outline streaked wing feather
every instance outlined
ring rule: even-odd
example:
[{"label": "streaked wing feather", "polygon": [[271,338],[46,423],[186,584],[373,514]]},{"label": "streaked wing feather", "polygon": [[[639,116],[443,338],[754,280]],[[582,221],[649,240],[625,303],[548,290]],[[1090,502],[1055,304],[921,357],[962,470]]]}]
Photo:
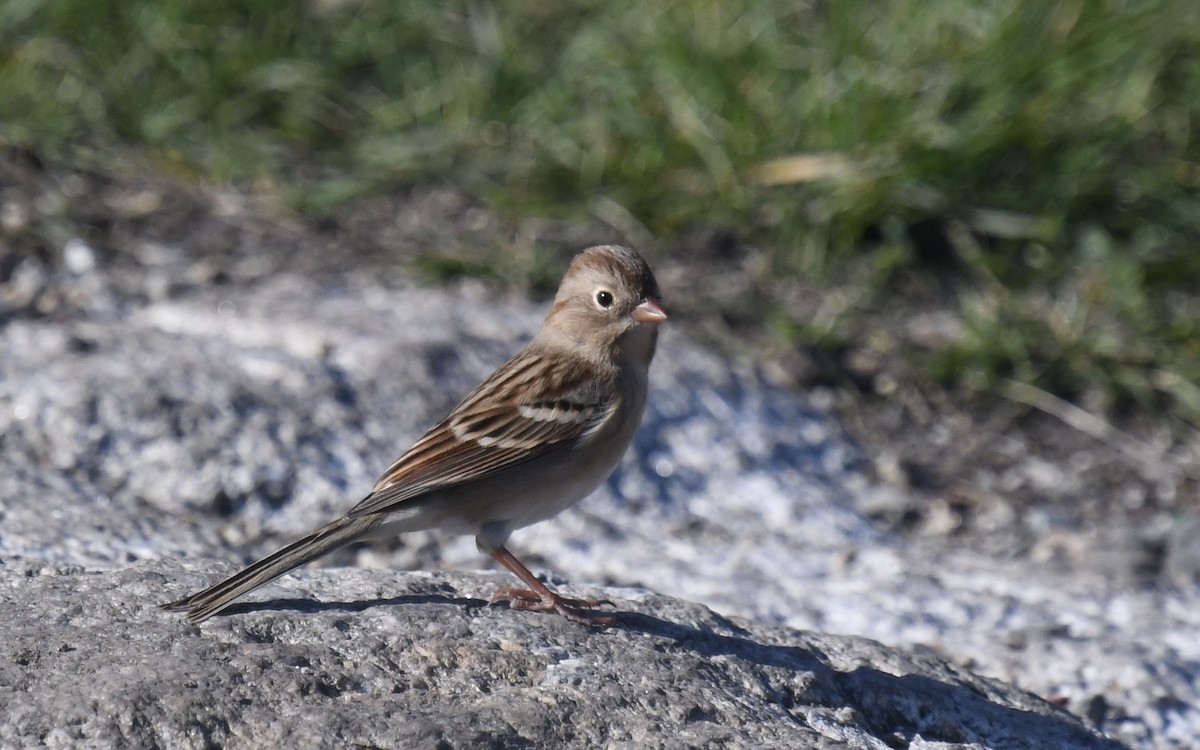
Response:
[{"label": "streaked wing feather", "polygon": [[603,387],[604,378],[591,366],[527,352],[510,360],[465,398],[462,403],[391,465],[376,484],[372,493],[350,511],[351,516],[385,512],[428,491],[484,478],[564,447],[602,424],[616,409],[615,388]]}]

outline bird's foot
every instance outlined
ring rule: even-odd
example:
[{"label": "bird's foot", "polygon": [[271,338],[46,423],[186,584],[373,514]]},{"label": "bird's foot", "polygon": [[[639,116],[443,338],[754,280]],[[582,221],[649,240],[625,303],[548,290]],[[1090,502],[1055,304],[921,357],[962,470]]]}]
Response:
[{"label": "bird's foot", "polygon": [[592,608],[605,604],[612,605],[612,601],[606,600],[569,598],[547,591],[549,596],[542,595],[532,590],[509,586],[500,586],[491,597],[490,603],[507,602],[511,609],[542,612],[554,612],[573,622],[590,625],[610,626],[614,624],[616,618],[596,612]]}]

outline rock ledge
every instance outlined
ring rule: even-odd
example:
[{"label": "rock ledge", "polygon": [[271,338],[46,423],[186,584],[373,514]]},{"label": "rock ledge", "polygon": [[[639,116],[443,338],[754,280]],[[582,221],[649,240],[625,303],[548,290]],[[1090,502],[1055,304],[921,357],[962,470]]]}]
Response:
[{"label": "rock ledge", "polygon": [[723,617],[699,605],[629,589],[575,591],[614,600],[620,626],[589,630],[556,617],[487,606],[484,600],[503,577],[498,574],[406,573],[358,569],[302,571],[284,578],[198,628],[154,605],[227,572],[214,565],[197,570],[161,560],[120,568],[46,565],[17,559],[0,566],[0,629],[4,634],[0,673],[0,746],[93,747],[478,747],[967,748],[1120,748],[1082,725],[1077,718],[1011,686],[971,674],[928,653],[905,652],[864,638],[817,634]]}]

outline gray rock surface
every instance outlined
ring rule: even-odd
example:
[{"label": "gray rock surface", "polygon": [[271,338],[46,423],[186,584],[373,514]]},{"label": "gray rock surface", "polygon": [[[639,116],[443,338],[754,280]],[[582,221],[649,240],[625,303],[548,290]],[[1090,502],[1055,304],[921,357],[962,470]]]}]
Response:
[{"label": "gray rock surface", "polygon": [[[3,742],[64,742],[103,714],[128,717],[112,725],[129,736],[168,726],[177,705],[181,712],[262,683],[302,698],[333,684],[347,717],[379,713],[361,726],[383,727],[395,711],[451,726],[445,705],[390,703],[382,674],[416,657],[404,645],[367,659],[394,638],[399,645],[434,637],[479,652],[496,650],[488,630],[494,622],[530,629],[516,642],[583,636],[553,618],[422,602],[411,611],[450,611],[444,627],[426,614],[411,622],[408,608],[336,604],[431,595],[415,581],[452,581],[436,597],[485,597],[488,585],[472,578],[396,577],[383,571],[310,572],[283,579],[259,598],[300,586],[323,604],[246,611],[198,634],[150,605],[211,581],[350,507],[390,460],[529,336],[544,308],[468,283],[446,292],[350,276],[336,288],[284,273],[253,284],[205,287],[174,295],[155,294],[172,284],[149,277],[144,297],[110,291],[101,268],[79,281],[78,315],[10,320],[0,329],[0,569],[8,604],[4,621],[5,645],[33,642],[19,674],[0,681]],[[1195,588],[1135,590],[1095,576],[1069,575],[879,534],[860,509],[880,500],[859,469],[861,458],[820,404],[770,385],[753,370],[713,357],[668,330],[652,375],[651,407],[638,441],[607,487],[555,520],[516,533],[512,547],[535,566],[578,583],[639,587],[700,603],[742,623],[716,626],[725,620],[698,607],[648,596],[608,591],[621,605],[658,620],[637,619],[647,644],[694,619],[723,637],[748,638],[745,650],[781,645],[822,654],[840,644],[846,660],[822,672],[803,659],[754,668],[809,669],[833,686],[801,681],[805,690],[838,690],[855,674],[908,709],[830,698],[823,709],[796,711],[774,692],[784,678],[756,676],[759,689],[744,692],[712,645],[682,649],[698,664],[691,683],[678,671],[674,691],[642,699],[638,685],[664,679],[662,659],[633,648],[568,651],[594,668],[616,706],[585,702],[597,688],[573,676],[566,709],[535,690],[517,722],[493,696],[492,682],[470,685],[470,668],[446,678],[451,689],[480,704],[481,737],[515,745],[555,729],[564,714],[633,706],[660,712],[624,729],[612,725],[612,746],[653,746],[653,727],[689,726],[699,745],[775,744],[770,732],[815,732],[808,747],[1038,747],[1023,720],[1047,716],[1044,705],[995,685],[981,690],[992,708],[968,702],[939,718],[933,731],[911,717],[958,693],[940,686],[975,683],[967,669],[1064,704],[1076,714],[1133,748],[1191,748],[1200,734],[1200,597]],[[327,563],[396,569],[474,569],[483,563],[470,539],[415,533],[392,545],[350,548]],[[199,719],[158,743],[184,743],[184,733],[200,744],[205,730],[232,742],[249,730],[250,708],[195,714]],[[305,644],[330,651],[332,664],[344,637],[344,666],[294,684],[252,659],[308,659]],[[710,691],[715,680],[739,710],[687,722],[671,699]],[[95,718],[29,719],[71,685],[73,702],[100,701]],[[166,684],[188,684],[193,661],[223,663],[195,682],[189,697],[147,708]],[[351,745],[358,719],[287,714]],[[124,674],[125,684],[104,688],[102,696],[66,672]],[[99,606],[96,591],[130,598],[106,616],[87,613]],[[549,655],[520,656],[508,679],[553,661]],[[38,646],[40,622],[73,629]],[[873,637],[893,648],[794,629]],[[27,575],[42,567],[81,566],[70,575]],[[973,725],[962,718],[972,704],[988,717]],[[265,731],[282,738],[292,729],[286,720]],[[723,720],[766,721],[770,727],[726,725]],[[866,730],[837,740],[841,725]],[[205,575],[182,573],[180,560]]]},{"label": "gray rock surface", "polygon": [[620,626],[594,631],[555,617],[486,606],[483,599],[501,576],[415,573],[387,577],[378,571],[303,572],[284,581],[266,602],[243,605],[198,629],[153,607],[166,588],[200,586],[208,577],[157,561],[116,568],[25,564],[6,565],[0,623],[5,636],[0,667],[0,744],[16,746],[149,748],[375,747],[792,748],[1117,748],[1084,728],[1075,717],[1011,686],[971,674],[928,654],[905,653],[859,637],[814,634],[722,617],[701,606],[629,589],[615,592]]}]

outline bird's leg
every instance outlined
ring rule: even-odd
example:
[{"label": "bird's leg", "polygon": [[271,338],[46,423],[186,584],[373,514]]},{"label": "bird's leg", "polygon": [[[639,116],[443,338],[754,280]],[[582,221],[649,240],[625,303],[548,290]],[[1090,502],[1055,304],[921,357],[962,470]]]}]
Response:
[{"label": "bird's leg", "polygon": [[493,595],[492,602],[507,601],[512,609],[547,612],[555,612],[569,620],[585,624],[612,625],[615,619],[587,609],[606,602],[599,600],[582,600],[560,596],[544,584],[504,546],[500,545],[490,550],[491,556],[520,579],[529,589],[506,586],[499,587]]}]

